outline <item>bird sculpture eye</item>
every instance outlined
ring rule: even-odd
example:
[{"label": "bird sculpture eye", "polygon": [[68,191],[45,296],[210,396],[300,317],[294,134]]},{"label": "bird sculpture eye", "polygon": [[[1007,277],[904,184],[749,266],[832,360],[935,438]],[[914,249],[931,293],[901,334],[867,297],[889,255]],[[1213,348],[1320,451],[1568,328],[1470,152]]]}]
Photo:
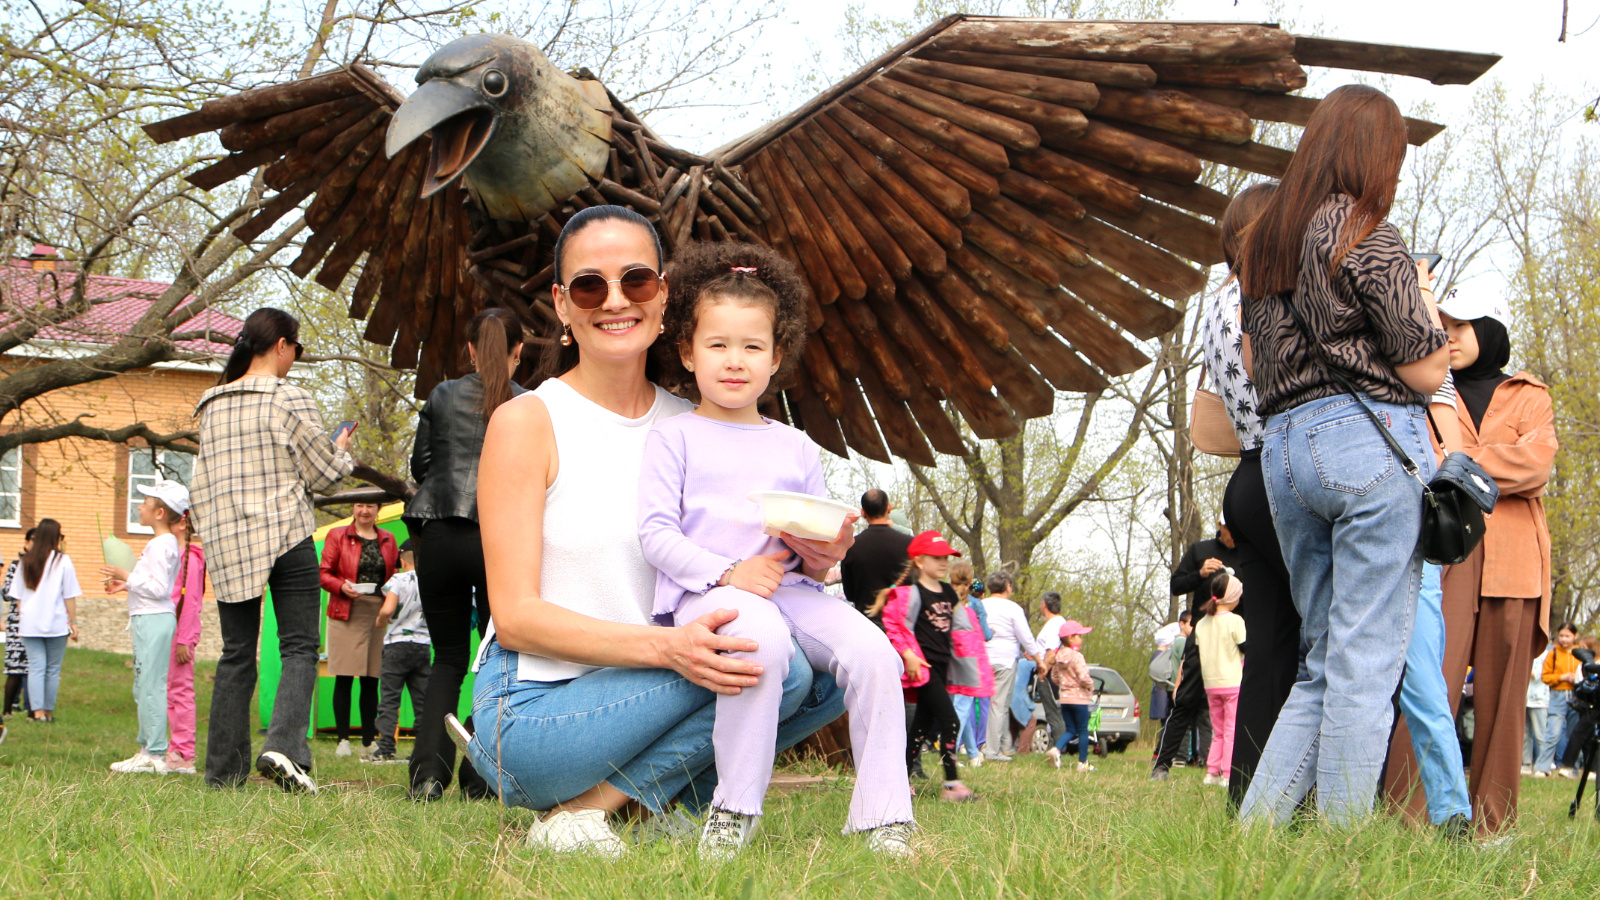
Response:
[{"label": "bird sculpture eye", "polygon": [[497,97],[505,93],[507,86],[506,76],[499,70],[491,69],[484,74],[482,81],[482,86],[485,92],[491,96]]}]

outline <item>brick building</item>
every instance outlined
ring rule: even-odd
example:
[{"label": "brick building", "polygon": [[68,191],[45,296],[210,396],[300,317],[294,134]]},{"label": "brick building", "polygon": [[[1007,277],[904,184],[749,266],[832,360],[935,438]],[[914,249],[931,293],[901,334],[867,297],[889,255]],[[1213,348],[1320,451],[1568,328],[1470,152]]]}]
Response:
[{"label": "brick building", "polygon": [[[73,438],[22,447],[0,456],[0,556],[10,561],[20,550],[25,529],[46,516],[62,523],[64,550],[74,560],[85,595],[79,611],[83,647],[129,652],[125,596],[105,596],[99,581],[101,534],[117,534],[138,553],[149,538],[149,529],[138,526],[136,508],[141,499],[135,487],[153,482],[158,474],[187,483],[194,456],[173,451]],[[81,413],[93,414],[86,422],[97,427],[114,428],[142,421],[158,434],[194,428],[193,409],[201,394],[216,383],[229,344],[193,340],[179,345],[187,351],[219,355],[213,360],[165,363],[45,394],[0,420],[0,428],[9,429],[67,421]],[[156,281],[89,275],[88,296],[95,305],[86,313],[60,325],[42,329],[34,339],[0,355],[0,373],[8,375],[47,360],[89,355],[127,331],[170,284]],[[67,296],[74,282],[52,248],[40,244],[28,258],[9,260],[0,271],[0,295],[11,310],[35,309]],[[216,310],[207,310],[178,329],[236,335],[241,322]],[[202,655],[214,656],[221,648],[208,588]]]}]

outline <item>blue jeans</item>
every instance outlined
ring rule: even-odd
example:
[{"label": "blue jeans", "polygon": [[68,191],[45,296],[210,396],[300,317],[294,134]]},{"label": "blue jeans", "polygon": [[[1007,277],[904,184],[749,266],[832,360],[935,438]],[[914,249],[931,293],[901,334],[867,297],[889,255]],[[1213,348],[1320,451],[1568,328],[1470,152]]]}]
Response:
[{"label": "blue jeans", "polygon": [[1058,751],[1065,752],[1066,748],[1073,740],[1077,740],[1079,761],[1086,763],[1091,743],[1089,733],[1090,707],[1085,704],[1063,704],[1058,704],[1065,724],[1064,730],[1056,745]]},{"label": "blue jeans", "polygon": [[[490,648],[475,681],[473,711],[476,732],[468,747],[478,772],[492,782],[505,805],[544,810],[606,782],[658,814],[676,800],[694,812],[704,809],[717,786],[712,739],[717,695],[666,669],[603,668],[566,682],[517,681],[517,654],[494,643]],[[831,676],[804,665],[789,666],[779,713],[777,750],[792,746],[845,713],[844,697]]]},{"label": "blue jeans", "polygon": [[[1415,619],[1422,563],[1419,545],[1422,512],[1421,485],[1405,471],[1354,397],[1340,396],[1307,402],[1269,419],[1261,460],[1269,500],[1309,651],[1305,661],[1307,678],[1295,684],[1278,718],[1240,810],[1240,819],[1286,823],[1314,785],[1321,814],[1333,824],[1347,824],[1371,812],[1393,718],[1392,698],[1399,683]],[[1428,479],[1435,468],[1422,406],[1367,401]]]},{"label": "blue jeans", "polygon": [[987,698],[975,698],[963,695],[951,695],[957,713],[959,724],[957,750],[967,752],[969,757],[977,756],[980,751],[977,723],[978,713],[976,704],[989,702]]},{"label": "blue jeans", "polygon": [[1401,686],[1400,707],[1408,726],[1426,799],[1430,822],[1439,826],[1457,813],[1471,818],[1472,812],[1456,730],[1442,669],[1445,645],[1445,624],[1442,612],[1441,568],[1425,563],[1417,608],[1416,622],[1406,657],[1406,668]]},{"label": "blue jeans", "polygon": [[52,637],[22,637],[28,656],[28,696],[31,709],[35,711],[53,712],[56,704],[62,662],[68,639],[67,635]]},{"label": "blue jeans", "polygon": [[1547,707],[1529,707],[1526,712],[1526,726],[1523,759],[1524,767],[1533,767],[1540,753],[1547,735]]},{"label": "blue jeans", "polygon": [[[1555,760],[1564,753],[1569,733],[1576,724],[1579,716],[1570,704],[1572,692],[1568,690],[1556,690],[1552,689],[1550,693],[1550,703],[1547,711],[1546,730],[1535,765],[1537,771],[1549,772],[1553,769]],[[30,661],[32,651],[30,644]]]}]

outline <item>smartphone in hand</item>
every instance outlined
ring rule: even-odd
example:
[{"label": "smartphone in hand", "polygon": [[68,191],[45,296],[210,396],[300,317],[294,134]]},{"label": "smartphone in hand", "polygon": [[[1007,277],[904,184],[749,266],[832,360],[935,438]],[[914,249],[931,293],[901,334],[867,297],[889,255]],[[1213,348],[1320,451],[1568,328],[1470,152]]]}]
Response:
[{"label": "smartphone in hand", "polygon": [[340,423],[335,431],[334,436],[336,440],[345,433],[353,433],[358,423],[352,420],[348,420]]},{"label": "smartphone in hand", "polygon": [[1414,260],[1427,263],[1429,274],[1437,274],[1442,260],[1442,254],[1436,253],[1413,253]]}]

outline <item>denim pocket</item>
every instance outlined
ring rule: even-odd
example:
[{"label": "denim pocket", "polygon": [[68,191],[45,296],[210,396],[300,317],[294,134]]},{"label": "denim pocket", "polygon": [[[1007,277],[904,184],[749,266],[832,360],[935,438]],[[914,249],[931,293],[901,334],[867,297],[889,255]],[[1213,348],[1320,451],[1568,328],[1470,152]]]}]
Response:
[{"label": "denim pocket", "polygon": [[1358,495],[1363,495],[1392,476],[1397,469],[1394,456],[1370,419],[1363,413],[1315,425],[1307,431],[1307,442],[1322,488]]}]

